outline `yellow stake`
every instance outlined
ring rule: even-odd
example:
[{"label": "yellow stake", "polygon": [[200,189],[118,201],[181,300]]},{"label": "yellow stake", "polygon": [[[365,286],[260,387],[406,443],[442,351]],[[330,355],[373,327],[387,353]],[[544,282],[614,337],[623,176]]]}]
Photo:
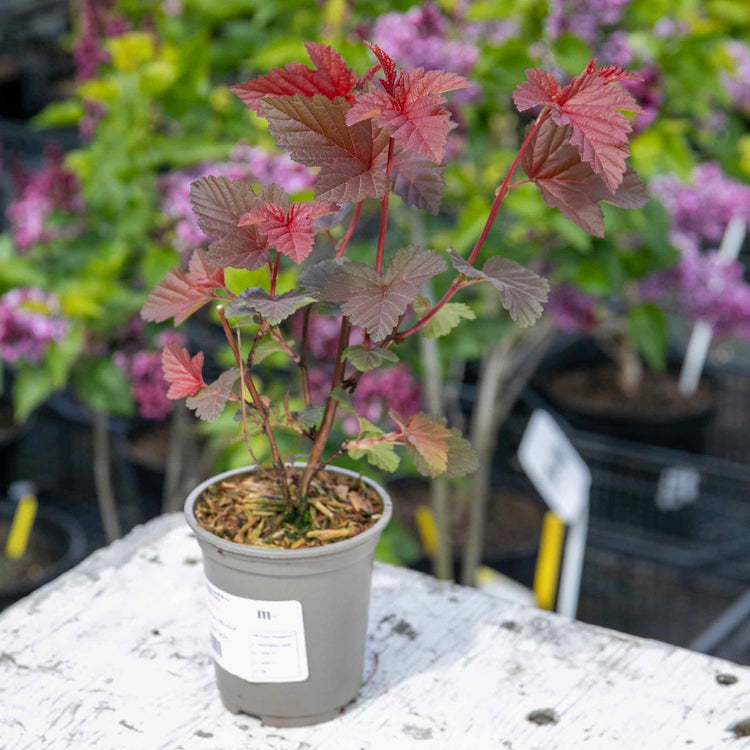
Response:
[{"label": "yellow stake", "polygon": [[438,533],[436,524],[430,508],[426,506],[418,506],[415,511],[415,518],[417,525],[418,534],[423,548],[426,554],[431,557],[436,553],[438,546]]},{"label": "yellow stake", "polygon": [[18,502],[6,544],[5,551],[6,556],[11,559],[19,559],[26,550],[37,511],[38,500],[34,495],[26,494]]},{"label": "yellow stake", "polygon": [[534,591],[539,608],[553,610],[555,602],[563,543],[565,532],[565,524],[553,513],[549,511],[544,514],[542,532],[534,579]]}]

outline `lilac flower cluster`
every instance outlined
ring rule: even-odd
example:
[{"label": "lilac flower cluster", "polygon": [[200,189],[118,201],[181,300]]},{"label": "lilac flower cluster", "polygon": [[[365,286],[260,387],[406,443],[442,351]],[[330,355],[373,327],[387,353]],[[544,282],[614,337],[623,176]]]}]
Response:
[{"label": "lilac flower cluster", "polygon": [[603,28],[613,26],[619,22],[625,9],[629,4],[631,0],[552,0],[549,12],[545,21],[545,29],[551,39],[555,40],[564,34],[570,34],[593,46],[597,46],[601,41]]},{"label": "lilac flower cluster", "polygon": [[160,421],[166,419],[171,412],[174,403],[167,398],[168,385],[163,375],[161,356],[161,350],[167,343],[174,343],[181,347],[185,345],[184,335],[171,330],[165,330],[155,338],[155,349],[144,349],[134,353],[116,352],[113,356],[113,360],[130,382],[132,396],[140,416],[145,419]]},{"label": "lilac flower cluster", "polygon": [[[458,40],[459,30],[451,19],[447,18],[435,4],[429,2],[422,5],[412,7],[405,13],[391,12],[379,17],[373,29],[373,40],[393,58],[408,70],[421,66],[427,70],[445,70],[467,76],[479,58],[479,52],[476,45]],[[471,35],[477,36],[474,28]]]},{"label": "lilac flower cluster", "polygon": [[22,360],[28,363],[40,362],[49,344],[64,339],[69,329],[69,323],[60,313],[59,305],[56,298],[36,288],[26,287],[10,290],[0,298],[0,355],[6,362],[15,362]]},{"label": "lilac flower cluster", "polygon": [[598,321],[596,310],[597,302],[595,298],[587,294],[571,283],[563,283],[552,288],[546,310],[552,317],[558,329],[566,332],[589,333],[594,329]]},{"label": "lilac flower cluster", "polygon": [[80,14],[80,30],[73,49],[73,56],[76,67],[76,78],[80,83],[94,78],[98,73],[100,66],[108,62],[109,55],[102,45],[103,38],[120,36],[130,30],[130,23],[122,16],[113,11],[114,0],[82,0]]},{"label": "lilac flower cluster", "polygon": [[[661,71],[657,66],[649,64],[637,71],[642,80],[623,81],[622,85],[632,94],[643,111],[637,116],[633,123],[633,133],[641,132],[650,126],[657,117],[663,103],[663,94],[661,86]],[[612,64],[623,64],[612,60]]]},{"label": "lilac flower cluster", "polygon": [[750,187],[726,177],[717,163],[703,163],[693,169],[690,184],[682,183],[676,176],[670,175],[654,179],[651,184],[652,193],[661,200],[671,217],[671,239],[674,246],[685,252],[697,252],[704,241],[714,245],[720,241],[731,218],[738,216],[750,222]]},{"label": "lilac flower cluster", "polygon": [[48,227],[48,220],[54,212],[80,213],[84,207],[77,178],[74,173],[65,166],[62,152],[56,149],[49,148],[45,155],[45,162],[42,168],[34,174],[28,175],[24,174],[17,177],[18,197],[6,210],[6,216],[10,224],[15,247],[19,250],[24,250],[37,243],[49,241],[54,235],[54,231]]},{"label": "lilac flower cluster", "polygon": [[[353,397],[353,404],[357,413],[376,424],[383,422],[391,408],[406,417],[420,410],[422,402],[420,385],[407,364],[400,364],[393,367],[372,370],[363,374]],[[340,318],[317,315],[312,315],[309,323],[308,336],[310,351],[313,358],[331,362],[335,359],[341,322]],[[309,373],[312,399],[314,403],[322,403],[327,396],[330,385],[331,372],[321,367],[312,367]],[[348,415],[343,419],[343,426],[348,435],[357,435],[358,423],[355,417]],[[350,337],[350,345],[362,344],[363,339],[361,328],[354,327]],[[301,334],[302,315],[296,315],[292,325],[293,334],[298,338]]]},{"label": "lilac flower cluster", "polygon": [[746,43],[735,40],[728,43],[727,50],[734,64],[735,68],[733,72],[725,74],[723,78],[723,85],[734,102],[736,108],[746,115],[750,115],[750,48]]},{"label": "lilac flower cluster", "polygon": [[232,179],[249,179],[267,184],[274,183],[292,193],[311,187],[315,180],[314,174],[306,167],[295,162],[286,154],[271,154],[258,147],[239,145],[232,151],[230,163],[208,163],[186,170],[173,172],[160,179],[160,188],[163,195],[162,209],[166,215],[175,221],[176,247],[178,251],[185,252],[205,243],[207,239],[200,229],[190,201],[190,183],[198,179],[210,175]]}]

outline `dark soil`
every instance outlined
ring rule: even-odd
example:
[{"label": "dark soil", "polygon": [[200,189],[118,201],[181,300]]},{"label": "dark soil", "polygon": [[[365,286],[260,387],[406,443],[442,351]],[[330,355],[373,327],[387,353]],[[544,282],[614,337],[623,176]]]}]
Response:
[{"label": "dark soil", "polygon": [[163,472],[166,466],[169,452],[169,444],[170,434],[169,425],[165,423],[151,426],[128,437],[127,442],[127,453],[130,460],[151,470]]},{"label": "dark soil", "polygon": [[63,554],[58,546],[41,534],[32,532],[27,549],[22,557],[17,560],[10,560],[1,553],[4,549],[11,525],[9,521],[0,520],[0,590],[6,589],[25,584],[33,584],[42,578],[49,567],[59,561]]},{"label": "dark soil", "polygon": [[[507,488],[493,488],[490,495],[484,531],[484,549],[489,553],[494,552],[524,551],[533,548],[539,539],[544,511],[537,500],[519,491]],[[416,478],[404,478],[390,483],[388,488],[393,498],[395,519],[417,536],[417,526],[415,518],[416,509],[421,506],[430,506],[429,485],[426,481]],[[451,537],[458,542],[457,546],[461,547],[461,540],[465,539],[467,530],[467,519],[463,517],[454,517]]]},{"label": "dark soil", "polygon": [[[259,472],[231,477],[211,486],[195,505],[195,519],[206,530],[224,539],[251,546],[292,549],[319,547],[358,535],[373,525],[382,516],[383,506],[378,493],[359,479],[322,470],[310,483],[307,504],[289,510],[280,485],[272,474]],[[293,468],[289,472],[291,497],[295,497],[299,475]]]},{"label": "dark soil", "polygon": [[715,390],[711,382],[701,382],[695,394],[685,397],[679,392],[677,376],[673,373],[645,371],[641,389],[636,397],[626,397],[618,386],[616,369],[607,363],[582,369],[570,370],[553,374],[546,379],[545,386],[550,396],[561,405],[587,414],[599,416],[616,416],[621,418],[638,417],[679,417],[697,415],[709,409],[715,403]]}]

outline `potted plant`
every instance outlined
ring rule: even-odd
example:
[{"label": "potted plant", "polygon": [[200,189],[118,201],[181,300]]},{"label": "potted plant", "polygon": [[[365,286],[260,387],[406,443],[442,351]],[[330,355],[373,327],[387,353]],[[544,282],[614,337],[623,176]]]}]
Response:
[{"label": "potted plant", "polygon": [[[386,261],[386,238],[391,192],[410,205],[435,208],[441,193],[446,141],[451,124],[443,93],[469,86],[460,75],[438,71],[399,71],[380,47],[369,45],[378,63],[360,78],[330,46],[307,44],[314,69],[295,62],[234,87],[234,93],[267,121],[271,136],[299,162],[319,169],[313,200],[293,203],[282,189],[270,183],[256,192],[244,181],[207,176],[193,183],[191,197],[203,231],[215,241],[192,255],[188,270],[174,269],[149,295],[141,313],[147,321],[180,323],[209,303],[215,304],[235,365],[209,384],[202,375],[203,355],[168,343],[161,359],[172,399],[182,398],[202,420],[217,420],[229,403],[237,405],[237,421],[254,465],[220,474],[199,485],[186,500],[185,514],[203,550],[212,619],[212,641],[220,693],[229,710],[248,712],[276,725],[308,724],[333,718],[359,690],[362,674],[371,565],[375,543],[391,515],[390,499],[381,487],[356,472],[333,467],[332,462],[344,455],[392,472],[400,465],[396,447],[404,446],[417,469],[429,477],[469,475],[478,465],[469,444],[441,418],[420,412],[406,418],[392,411],[393,429],[384,431],[357,414],[358,434],[335,447],[327,445],[338,410],[353,412],[351,397],[364,373],[397,359],[397,346],[417,333],[454,328],[462,318],[452,300],[458,291],[483,282],[499,291],[503,306],[518,325],[530,326],[540,317],[548,283],[531,271],[496,254],[480,269],[474,266],[519,165],[548,201],[577,223],[602,224],[599,200],[630,207],[644,203],[643,186],[626,164],[629,121],[621,112],[639,109],[618,83],[634,76],[615,66],[597,68],[594,61],[565,88],[542,70],[531,70],[513,94],[517,109],[537,113],[510,168],[498,188],[488,216],[469,257],[414,247],[399,248]],[[291,342],[278,326],[296,311],[313,308],[340,317],[338,344],[324,407],[311,404],[308,364],[308,329],[304,322],[299,342]],[[344,203],[353,204],[350,221],[325,261],[303,265],[298,287],[283,291],[277,286],[282,260],[302,265],[312,251],[321,216],[336,215]],[[256,380],[256,360],[271,350],[283,350],[299,369],[300,399],[269,400]],[[348,258],[347,250],[366,199],[380,200],[379,234],[368,262]],[[226,268],[268,269],[267,287],[250,287],[236,295],[226,285]],[[438,303],[416,304],[421,285],[449,268],[446,255],[457,274]],[[294,432],[311,446],[303,462],[281,454],[278,431]],[[250,437],[264,434],[272,456],[268,467],[254,460]],[[349,345],[352,325],[364,329],[362,344]]]}]

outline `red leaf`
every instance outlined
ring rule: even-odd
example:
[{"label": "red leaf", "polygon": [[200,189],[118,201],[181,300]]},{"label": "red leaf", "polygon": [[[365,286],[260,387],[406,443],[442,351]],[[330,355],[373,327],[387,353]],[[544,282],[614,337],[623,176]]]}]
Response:
[{"label": "red leaf", "polygon": [[379,61],[380,67],[385,75],[385,79],[381,79],[384,88],[387,92],[392,94],[397,76],[397,70],[390,56],[386,53],[377,45],[371,42],[365,41],[365,45],[373,52]]},{"label": "red leaf", "polygon": [[259,231],[267,238],[269,245],[291,258],[297,264],[301,263],[312,250],[317,229],[313,218],[338,212],[339,208],[338,204],[327,202],[318,202],[296,203],[286,206],[268,202],[258,208],[245,214],[239,221],[239,226],[257,225]]},{"label": "red leaf", "polygon": [[370,266],[356,262],[345,263],[333,269],[319,296],[322,301],[341,303],[341,312],[355,324],[365,329],[375,341],[382,341],[393,331],[402,315],[417,296],[421,284],[447,267],[443,258],[435,251],[406,248],[398,251],[389,265],[385,275],[380,275]]},{"label": "red leaf", "polygon": [[312,62],[316,66],[314,70],[298,62],[291,63],[284,69],[272,69],[268,74],[262,75],[230,88],[250,108],[262,115],[261,100],[277,97],[286,97],[298,94],[308,97],[319,94],[331,100],[341,96],[351,104],[353,100],[351,93],[357,82],[357,75],[347,65],[343,58],[330,47],[322,44],[307,42],[305,46]]},{"label": "red leaf", "polygon": [[162,353],[162,368],[165,379],[170,386],[167,395],[168,399],[175,400],[194,395],[205,385],[202,374],[204,356],[201,351],[191,359],[188,351],[171,342],[165,346]]},{"label": "red leaf", "polygon": [[449,447],[447,439],[452,437],[452,433],[445,425],[445,420],[439,417],[425,414],[420,412],[409,417],[405,424],[400,425],[405,438],[408,443],[417,453],[424,462],[430,476],[438,476],[444,474],[448,467],[448,459]]},{"label": "red leaf", "polygon": [[527,176],[537,184],[545,201],[550,207],[557,208],[569,219],[585,231],[599,237],[604,237],[604,220],[598,201],[606,201],[624,208],[640,208],[648,201],[648,191],[633,170],[626,170],[622,182],[614,194],[609,191],[588,163],[582,162],[578,150],[569,144],[569,127],[559,127],[547,120],[540,128],[522,158],[521,165]]},{"label": "red leaf", "polygon": [[[639,81],[643,79],[638,73],[630,72],[619,66],[615,65],[608,65],[594,71],[598,77],[602,78],[608,83],[620,81]],[[595,67],[595,60],[592,60],[588,67]]]},{"label": "red leaf", "polygon": [[560,126],[570,125],[569,143],[577,147],[583,161],[590,163],[594,171],[599,175],[610,192],[614,193],[622,181],[626,169],[625,162],[629,154],[627,146],[628,136],[632,129],[630,122],[620,111],[641,112],[634,98],[622,88],[611,84],[629,76],[623,69],[611,66],[596,72],[593,60],[584,73],[574,78],[568,86],[561,88],[548,74],[538,70],[527,70],[528,81],[519,85],[514,93],[514,100],[518,109],[522,111],[538,106],[549,107],[551,119]]},{"label": "red leaf", "polygon": [[214,421],[220,417],[227,402],[232,394],[232,388],[240,373],[237,367],[223,373],[210,385],[204,385],[193,395],[187,398],[186,405],[195,412],[196,416],[205,421]]},{"label": "red leaf", "polygon": [[436,163],[443,162],[450,124],[450,113],[443,106],[447,100],[440,94],[444,92],[469,87],[469,82],[458,74],[439,71],[424,71],[421,67],[391,79],[381,80],[385,91],[372,91],[361,94],[347,114],[347,123],[351,125],[366,119],[377,117],[378,124],[389,131],[392,137],[404,147],[413,150]]},{"label": "red leaf", "polygon": [[226,289],[224,281],[224,269],[206,265],[205,254],[202,250],[196,250],[191,257],[188,273],[175,268],[168,272],[165,278],[148,296],[141,310],[141,316],[145,321],[162,322],[174,317],[174,324],[178,325],[210,301],[217,298],[216,289]]},{"label": "red leaf", "polygon": [[345,116],[349,106],[342,97],[331,101],[319,95],[309,98],[296,95],[291,97],[271,99],[264,102],[264,109],[269,125],[269,131],[274,137],[278,147],[289,151],[294,160],[306,165],[321,168],[315,187],[315,198],[339,203],[358,202],[368,197],[381,198],[387,189],[387,181],[378,160],[388,144],[388,134],[380,131],[374,123],[362,122],[350,127],[346,125]]},{"label": "red leaf", "polygon": [[236,225],[241,216],[259,205],[263,201],[247,183],[241,180],[230,180],[226,178],[209,176],[191,183],[191,200],[194,212],[199,218],[199,226],[204,233],[216,240],[209,246],[207,258],[213,265],[254,270],[264,265],[268,259],[266,239],[253,227],[241,228]]},{"label": "red leaf", "polygon": [[445,169],[445,164],[436,164],[410,150],[402,149],[394,158],[392,168],[393,192],[398,195],[409,205],[428,210],[432,215],[437,215],[445,186],[445,180],[443,176]]}]

